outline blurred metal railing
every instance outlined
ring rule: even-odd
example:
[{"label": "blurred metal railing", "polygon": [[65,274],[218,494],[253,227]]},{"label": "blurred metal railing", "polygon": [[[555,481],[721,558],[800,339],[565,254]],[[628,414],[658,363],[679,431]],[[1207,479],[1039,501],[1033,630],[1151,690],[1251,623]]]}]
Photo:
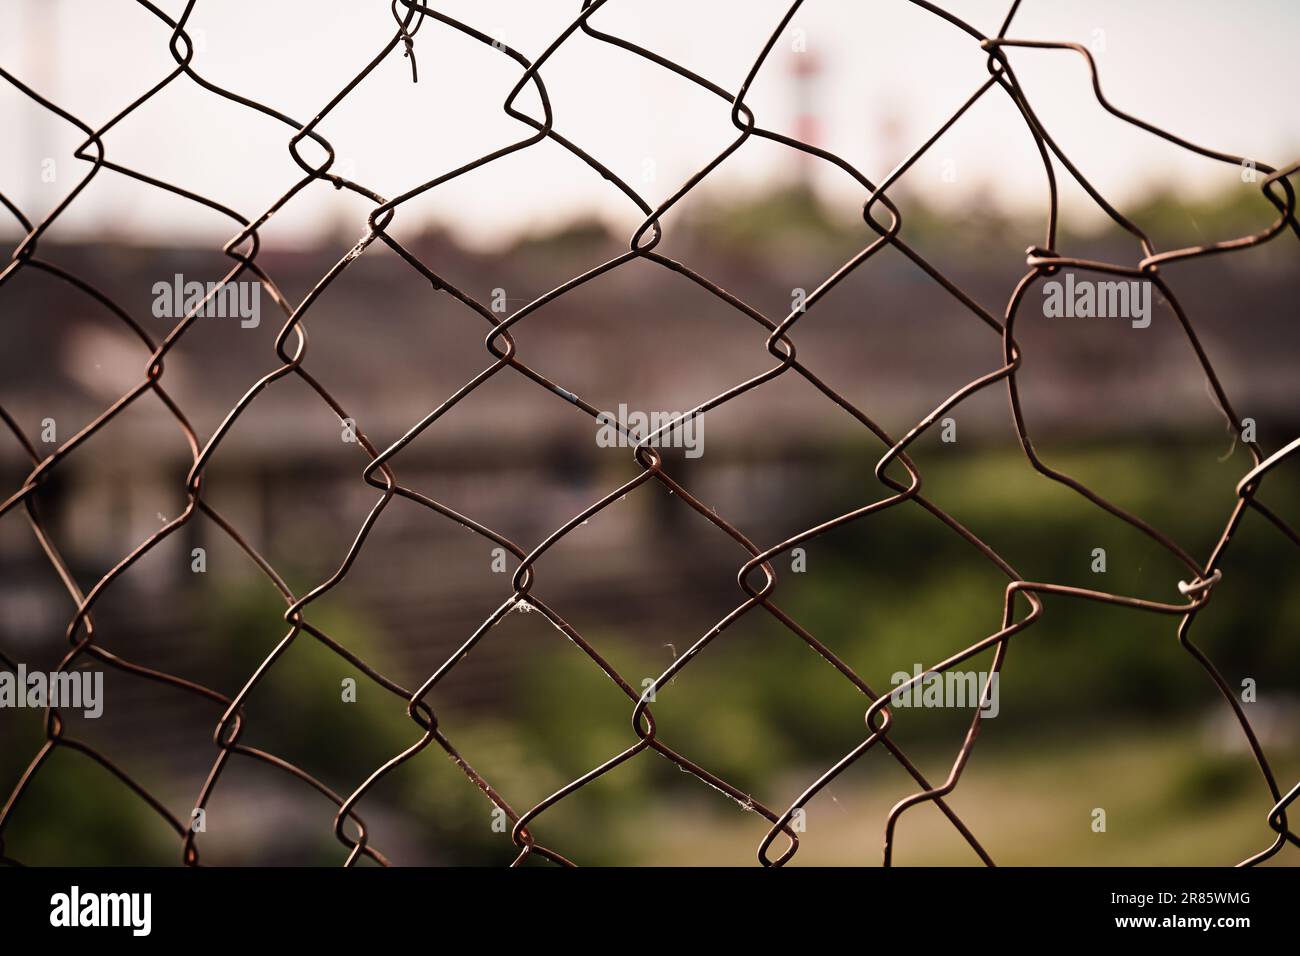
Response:
[{"label": "blurred metal railing", "polygon": [[[1254,509],[1297,546],[1300,534],[1257,498],[1267,474],[1300,450],[1300,439],[1268,455],[1247,441],[1255,465],[1237,484],[1237,497],[1213,551],[1200,561],[1155,528],[1040,459],[1032,446],[1016,381],[1023,356],[1012,333],[1025,295],[1038,282],[1068,267],[1154,283],[1193,347],[1218,406],[1240,437],[1241,425],[1190,320],[1159,268],[1165,263],[1250,249],[1290,229],[1300,239],[1291,177],[1298,164],[1279,169],[1253,160],[1264,198],[1277,209],[1277,220],[1261,232],[1204,245],[1159,252],[1141,229],[1109,204],[1068,158],[1036,115],[1007,55],[1024,47],[1078,54],[1087,62],[1097,102],[1116,118],[1208,159],[1243,166],[1252,160],[1196,145],[1112,106],[1102,92],[1095,61],[1083,45],[1006,38],[1020,3],[1013,2],[997,35],[989,38],[937,4],[908,0],[967,36],[986,53],[987,73],[961,107],[883,181],[875,184],[841,156],[760,126],[745,96],[802,1],[792,3],[756,57],[743,83],[734,92],[627,38],[600,31],[590,20],[609,0],[585,0],[570,23],[535,60],[418,0],[392,0],[395,31],[383,48],[306,123],[204,78],[193,66],[194,44],[186,30],[199,0],[189,0],[178,22],[148,0],[136,1],[168,28],[175,68],[96,130],[0,66],[0,78],[87,137],[74,155],[90,165],[85,177],[38,223],[1,194],[0,200],[26,233],[0,274],[0,287],[23,270],[41,270],[104,305],[140,340],[145,366],[140,382],[49,455],[42,456],[10,412],[0,409],[9,432],[31,460],[32,472],[0,507],[0,515],[20,509],[75,606],[60,671],[86,659],[209,700],[218,711],[215,762],[193,806],[205,809],[234,757],[263,761],[308,784],[337,806],[333,834],[347,850],[346,862],[388,861],[370,842],[358,808],[382,777],[433,743],[444,750],[512,824],[518,864],[533,855],[567,865],[561,851],[536,841],[533,825],[557,803],[644,750],[656,753],[762,815],[771,825],[757,852],[762,864],[784,865],[800,848],[795,812],[871,748],[883,748],[916,781],[916,792],[894,806],[884,826],[884,863],[891,863],[899,817],[916,805],[932,801],[986,865],[994,861],[945,799],[959,784],[984,714],[977,706],[945,780],[929,781],[891,737],[890,701],[775,603],[777,579],[772,560],[821,534],[896,507],[923,508],[1007,577],[1000,625],[987,636],[914,677],[900,691],[990,649],[999,673],[1013,637],[1032,627],[1042,614],[1045,594],[1174,617],[1181,646],[1217,686],[1254,755],[1271,799],[1269,843],[1243,862],[1260,863],[1297,839],[1286,814],[1300,787],[1283,794],[1241,704],[1212,661],[1191,639],[1191,627],[1221,578],[1220,565],[1247,510]],[[400,483],[396,470],[402,449],[496,374],[520,374],[595,419],[599,409],[531,368],[517,351],[510,330],[585,283],[639,259],[679,274],[763,328],[774,365],[685,413],[700,416],[782,375],[800,375],[888,448],[874,470],[883,495],[875,501],[767,547],[752,541],[670,475],[651,435],[629,435],[641,473],[556,528],[531,549]],[[484,321],[489,364],[388,448],[378,448],[357,424],[357,445],[365,456],[364,478],[379,494],[337,571],[306,594],[295,594],[265,558],[203,496],[203,475],[233,426],[267,388],[288,377],[300,378],[341,421],[353,416],[309,370],[305,322],[318,296],[376,241],[387,245],[415,271]],[[165,360],[216,291],[158,341],[106,293],[39,255],[40,240],[93,180],[114,172],[219,212],[239,225],[223,252],[233,261],[223,284],[251,275],[269,293],[286,318],[274,345],[281,365],[250,388],[205,442],[166,390]],[[744,599],[666,668],[649,690],[638,690],[533,590],[541,558],[570,532],[620,498],[655,481],[749,552],[736,577]],[[553,141],[601,175],[645,216],[625,252],[502,317],[445,279],[387,232],[402,204],[465,174],[547,140]],[[656,731],[651,699],[738,619],[757,610],[770,615],[835,667],[867,701],[861,742],[811,782],[786,809],[771,808],[672,748]],[[1034,469],[1134,528],[1188,568],[1178,602],[1026,580],[995,550],[921,493],[921,475],[907,453],[909,446],[963,400],[1003,382],[1022,449]],[[626,749],[521,813],[478,772],[441,730],[427,696],[512,609],[525,602],[565,633],[628,698],[634,740]],[[875,237],[807,296],[804,307],[773,318],[658,250],[662,216],[751,138],[767,139],[841,169],[864,191],[863,220]],[[825,294],[887,245],[901,253],[1003,342],[1004,363],[957,390],[901,436],[891,435],[796,358],[794,328]],[[381,515],[397,497],[407,498],[507,550],[517,561],[511,591],[453,655],[418,688],[403,687],[349,651],[310,620],[311,605],[343,580]],[[130,662],[95,639],[95,602],[141,557],[186,524],[206,517],[262,570],[284,598],[287,632],[233,699],[195,682]],[[1041,157],[1049,189],[1044,245],[1028,250],[1025,273],[1010,293],[1003,316],[992,315],[902,237],[902,216],[887,191],[971,106],[995,88],[1015,105]],[[517,141],[389,199],[331,171],[336,153],[317,128],[386,58],[400,53],[417,81],[417,34],[428,24],[480,40],[517,64],[521,75],[502,108],[529,131]],[[577,32],[648,61],[730,104],[735,139],[657,207],[555,127],[542,69]],[[188,443],[192,457],[185,510],[125,556],[85,594],[79,589],[35,508],[34,495],[62,463],[131,404],[151,393],[164,403]],[[340,794],[281,756],[243,744],[245,704],[288,647],[305,636],[327,647],[394,696],[420,731],[419,741],[378,767],[350,794]],[[303,176],[253,221],[191,190],[109,161],[104,140],[113,127],[178,80],[273,119],[291,131],[288,148]],[[259,230],[294,196],[319,181],[373,202],[361,239],[295,306],[258,262]],[[1141,252],[1130,262],[1087,261],[1057,252],[1057,167],[1064,168],[1111,219],[1135,239]],[[13,864],[2,839],[24,794],[57,747],[76,749],[114,774],[175,831],[185,864],[199,863],[198,841],[188,819],[177,815],[101,750],[68,736],[58,708],[48,708],[44,742],[0,811],[0,858]],[[537,92],[543,115],[530,115],[517,101],[529,87]],[[315,165],[301,151],[308,140],[326,155]],[[905,482],[888,473],[895,464],[908,475]]]}]

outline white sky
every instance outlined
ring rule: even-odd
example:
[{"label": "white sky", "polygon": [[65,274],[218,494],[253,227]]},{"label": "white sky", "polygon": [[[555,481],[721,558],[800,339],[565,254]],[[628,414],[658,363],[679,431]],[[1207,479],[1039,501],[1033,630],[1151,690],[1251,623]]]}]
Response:
[{"label": "white sky", "polygon": [[[1293,50],[1300,7],[1294,0],[1024,0],[1011,37],[1077,41],[1097,48],[1103,88],[1117,106],[1208,145],[1282,166],[1300,154],[1300,112],[1294,108],[1300,63]],[[792,22],[823,67],[809,97],[823,142],[878,180],[986,79],[985,58],[971,37],[906,0],[808,0]],[[400,48],[319,127],[355,179],[390,197],[528,132],[500,109],[520,70],[506,56],[429,20],[415,38],[421,82],[414,86]],[[559,129],[656,202],[734,138],[728,104],[641,59],[578,33],[543,69]],[[395,32],[388,0],[199,0],[189,28],[202,45],[194,67],[206,77],[306,122]],[[169,72],[168,29],[134,0],[0,0],[0,63],[94,127]],[[299,176],[287,152],[288,128],[202,90],[183,76],[106,137],[107,158],[210,195],[252,218]],[[1238,171],[1182,152],[1105,114],[1092,98],[1084,60],[1068,52],[1018,50],[1011,60],[1047,128],[1108,197],[1123,202],[1162,177],[1197,191],[1239,183]],[[401,226],[437,221],[479,244],[595,211],[628,235],[640,218],[617,191],[560,148],[548,142],[432,192],[399,214]],[[591,22],[689,65],[725,87],[735,88],[789,4],[785,0],[610,0]],[[910,173],[909,184],[942,203],[996,202],[1041,209],[1044,178],[1033,143],[1002,92],[994,90]],[[83,137],[5,84],[0,86],[0,189],[37,215],[53,204],[89,167],[70,156]],[[105,171],[76,202],[53,235],[109,233],[125,237],[220,242],[234,233],[227,219]],[[580,0],[453,0],[436,6],[535,57],[579,13]],[[263,235],[269,243],[300,243],[329,228],[361,235],[366,205],[317,183],[279,214]],[[793,153],[753,139],[711,177],[704,192],[715,196],[760,189],[792,173]],[[792,132],[797,111],[790,35],[778,45],[748,99],[761,126]],[[1008,0],[949,0],[947,8],[990,35],[1000,26]],[[816,181],[828,196],[853,213],[863,198],[851,179],[828,168]],[[55,183],[40,183],[41,159],[56,159]],[[175,18],[184,0],[157,0]],[[945,160],[957,177],[944,181]]]}]

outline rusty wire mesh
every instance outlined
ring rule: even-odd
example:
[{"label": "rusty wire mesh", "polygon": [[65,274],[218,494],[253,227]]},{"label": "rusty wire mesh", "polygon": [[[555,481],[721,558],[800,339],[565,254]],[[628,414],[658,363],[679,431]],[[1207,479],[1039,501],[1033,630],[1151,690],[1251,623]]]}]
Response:
[{"label": "rusty wire mesh", "polygon": [[[1192,640],[1191,627],[1221,578],[1220,565],[1247,510],[1254,509],[1295,545],[1300,535],[1258,498],[1266,476],[1300,449],[1300,438],[1271,453],[1246,443],[1255,465],[1243,476],[1213,552],[1199,560],[1154,527],[1037,457],[1025,423],[1016,380],[1023,356],[1012,333],[1026,292],[1064,267],[1150,281],[1159,290],[1188,338],[1223,416],[1240,432],[1240,421],[1161,265],[1250,249],[1291,230],[1300,239],[1292,184],[1298,163],[1281,168],[1186,141],[1108,103],[1090,50],[1077,44],[1008,38],[1020,1],[1013,2],[996,37],[987,37],[937,4],[909,0],[987,52],[987,72],[963,105],[883,181],[873,182],[839,155],[759,126],[745,95],[802,2],[794,2],[775,26],[738,90],[729,90],[627,37],[601,32],[590,20],[608,0],[585,0],[563,31],[535,60],[418,0],[392,0],[393,36],[306,124],[264,103],[210,82],[191,66],[195,47],[186,29],[199,0],[189,0],[178,23],[148,0],[137,1],[169,29],[173,69],[96,130],[0,66],[2,79],[87,137],[75,155],[90,165],[83,179],[39,222],[1,194],[0,201],[26,233],[0,274],[1,287],[22,270],[41,270],[103,304],[140,340],[143,378],[77,434],[43,457],[10,412],[0,408],[9,433],[30,458],[32,469],[21,487],[6,496],[0,515],[23,508],[32,532],[75,607],[60,671],[87,660],[206,699],[219,714],[212,767],[193,807],[206,808],[232,759],[245,758],[268,763],[319,792],[337,807],[333,835],[347,850],[346,863],[388,860],[369,840],[359,810],[378,780],[432,744],[445,751],[511,823],[518,864],[533,856],[568,865],[562,850],[536,841],[533,826],[552,806],[643,751],[652,751],[764,817],[771,826],[756,851],[763,865],[783,865],[799,851],[794,813],[873,747],[885,750],[915,780],[916,792],[893,806],[884,826],[884,863],[892,862],[898,820],[910,808],[931,801],[986,865],[995,862],[945,799],[958,785],[977,738],[983,711],[977,706],[945,780],[928,780],[890,736],[889,695],[879,693],[776,603],[775,558],[835,528],[896,508],[922,508],[1007,577],[1001,624],[987,636],[925,670],[900,690],[991,649],[999,673],[1013,637],[1030,629],[1043,613],[1043,594],[1172,617],[1184,652],[1214,681],[1250,747],[1273,805],[1260,836],[1269,842],[1242,863],[1259,864],[1298,839],[1286,815],[1300,788],[1282,791],[1241,704],[1213,662]],[[773,364],[765,373],[732,386],[679,418],[702,415],[784,374],[802,376],[888,449],[875,467],[881,498],[773,544],[759,545],[674,480],[654,446],[659,434],[629,435],[641,472],[529,547],[399,482],[401,451],[494,375],[521,375],[594,419],[599,409],[533,369],[517,351],[510,330],[586,282],[639,259],[679,274],[763,329]],[[306,323],[319,296],[376,241],[385,244],[419,275],[483,320],[488,365],[388,448],[374,446],[359,421],[356,436],[377,498],[337,571],[306,594],[295,594],[266,559],[203,496],[203,475],[236,421],[253,410],[260,393],[292,375],[306,384],[340,421],[353,416],[310,371]],[[216,291],[159,341],[112,299],[80,277],[39,256],[41,238],[93,179],[121,175],[218,211],[239,225],[223,251],[234,262],[222,283],[253,275],[286,317],[274,346],[281,365],[253,385],[205,440],[167,392],[166,358]],[[651,481],[661,484],[749,554],[735,576],[744,598],[642,692],[534,591],[540,561],[564,536],[613,503]],[[645,217],[624,252],[502,317],[451,283],[386,232],[402,204],[465,174],[546,141],[554,142],[597,172]],[[767,805],[679,753],[657,734],[650,700],[738,619],[756,610],[771,616],[830,664],[861,693],[866,703],[862,741],[808,784],[784,809]],[[907,453],[910,445],[968,396],[999,385],[1006,388],[1021,447],[1034,469],[1136,529],[1187,567],[1179,603],[1024,579],[996,551],[921,493],[921,476]],[[477,771],[443,731],[428,699],[432,691],[517,604],[533,608],[572,640],[629,701],[633,734],[627,748],[531,807],[518,808]],[[837,167],[858,181],[866,195],[861,216],[875,237],[808,295],[805,307],[774,319],[680,262],[659,253],[660,218],[751,138],[763,138]],[[886,246],[892,246],[1002,341],[1004,363],[957,390],[901,436],[888,433],[796,358],[794,330],[824,295]],[[509,593],[454,654],[418,687],[401,687],[311,622],[311,605],[343,580],[386,508],[400,495],[512,553],[518,563]],[[1265,231],[1206,245],[1160,251],[1085,179],[1037,117],[1008,57],[1023,47],[1084,57],[1098,103],[1114,117],[1198,155],[1226,164],[1252,163],[1262,174],[1260,189],[1279,215]],[[207,520],[231,538],[283,595],[287,632],[233,698],[198,683],[126,660],[95,638],[94,605],[129,567],[184,524]],[[982,96],[1009,96],[1038,148],[1049,189],[1044,244],[1028,250],[1025,274],[1010,292],[1003,316],[993,315],[903,239],[903,218],[887,191]],[[336,154],[317,127],[388,57],[406,57],[417,82],[420,31],[457,30],[512,60],[521,72],[503,110],[528,131],[517,141],[390,199],[332,172]],[[730,104],[735,140],[657,207],[555,127],[542,73],[547,60],[579,33],[656,65]],[[59,466],[127,407],[151,395],[165,406],[188,443],[193,462],[184,486],[189,505],[82,593],[34,506],[35,494]],[[243,743],[245,703],[291,644],[316,640],[384,688],[420,730],[419,741],[372,771],[350,794],[337,793],[291,761]],[[203,196],[108,160],[104,139],[119,123],[173,83],[188,83],[283,124],[301,179],[253,220]],[[300,303],[289,302],[259,263],[259,230],[294,196],[321,181],[374,203],[361,238]],[[4,850],[4,834],[31,783],[58,747],[79,751],[111,772],[175,832],[184,864],[199,864],[199,838],[189,825],[189,808],[178,815],[103,752],[68,735],[57,708],[45,715],[45,740],[0,811],[0,859],[17,864]],[[1056,251],[1058,170],[1073,177],[1107,216],[1136,240],[1140,254],[1131,262],[1087,261]],[[532,116],[517,104],[525,89],[535,90],[544,113]],[[314,165],[301,152],[308,140],[327,157]]]}]

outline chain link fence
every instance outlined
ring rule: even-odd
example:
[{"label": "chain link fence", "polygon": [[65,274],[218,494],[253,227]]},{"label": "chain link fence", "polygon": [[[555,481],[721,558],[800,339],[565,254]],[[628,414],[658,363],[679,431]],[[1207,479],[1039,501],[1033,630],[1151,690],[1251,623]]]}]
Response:
[{"label": "chain link fence", "polygon": [[[1273,451],[1244,440],[1252,459],[1212,552],[1197,558],[1152,525],[1038,456],[1025,418],[1017,378],[1024,357],[1013,333],[1030,290],[1067,269],[1153,284],[1192,347],[1218,408],[1240,437],[1241,421],[1163,267],[1182,260],[1244,254],[1289,232],[1300,238],[1291,178],[1300,165],[1281,167],[1193,143],[1110,104],[1091,52],[1082,45],[1013,38],[1019,0],[1011,4],[998,33],[988,37],[939,4],[910,0],[944,29],[961,32],[985,54],[986,74],[972,77],[969,98],[883,180],[872,181],[840,155],[764,127],[746,101],[749,90],[803,3],[794,2],[773,28],[740,86],[730,90],[626,36],[601,30],[599,12],[610,0],[586,0],[547,48],[533,58],[423,2],[394,0],[389,41],[307,121],[276,109],[273,92],[259,100],[210,81],[194,65],[193,23],[206,4],[190,0],[177,21],[148,0],[137,2],[167,28],[174,68],[96,129],[0,65],[0,79],[86,137],[76,153],[85,174],[43,219],[0,194],[0,202],[25,234],[0,273],[0,288],[25,271],[41,271],[106,307],[139,341],[140,381],[48,455],[29,437],[33,426],[0,407],[8,436],[31,461],[26,480],[6,493],[0,515],[23,518],[67,592],[71,613],[60,673],[91,663],[191,695],[210,706],[216,719],[211,769],[192,807],[207,808],[237,760],[260,761],[312,789],[336,807],[333,835],[346,850],[346,864],[389,862],[362,822],[368,796],[386,776],[427,748],[441,749],[509,822],[519,865],[533,857],[568,865],[565,847],[545,845],[537,834],[549,810],[624,763],[649,751],[762,816],[770,826],[756,850],[763,865],[784,865],[800,851],[800,829],[791,823],[818,793],[872,749],[886,752],[915,783],[914,793],[894,805],[883,826],[883,863],[894,860],[898,822],[911,809],[930,802],[986,865],[995,861],[949,802],[976,745],[984,709],[974,707],[967,732],[942,779],[928,778],[894,739],[891,694],[874,687],[783,608],[775,561],[827,532],[896,509],[920,509],[1006,577],[1002,619],[983,638],[916,675],[899,692],[991,650],[993,674],[1000,673],[1012,644],[1029,639],[1048,602],[1102,602],[1138,615],[1164,615],[1193,666],[1214,682],[1252,752],[1272,809],[1260,824],[1260,845],[1242,864],[1259,864],[1298,840],[1286,813],[1300,789],[1278,781],[1237,694],[1194,639],[1193,626],[1222,580],[1221,565],[1245,516],[1254,510],[1294,545],[1300,534],[1260,499],[1267,478],[1300,449],[1300,439]],[[685,278],[757,328],[771,357],[770,366],[646,434],[619,424],[641,472],[533,542],[517,541],[401,482],[402,452],[495,376],[523,376],[543,400],[567,402],[575,415],[602,421],[597,406],[531,367],[512,334],[586,283],[639,261]],[[457,286],[388,231],[405,204],[458,178],[549,141],[588,166],[644,218],[623,252],[504,315]],[[737,604],[648,685],[621,673],[538,592],[549,552],[575,529],[625,497],[656,483],[738,545],[748,557],[736,568]],[[788,805],[769,805],[681,753],[656,727],[654,703],[722,634],[747,615],[768,615],[827,662],[862,695],[861,742],[817,774]],[[1024,579],[1001,554],[922,493],[922,476],[908,449],[971,396],[988,389],[1005,389],[1022,453],[1041,478],[1064,485],[1180,562],[1187,572],[1164,599]],[[433,701],[439,686],[514,609],[533,610],[565,635],[626,698],[631,717],[626,748],[530,807],[516,804],[479,771],[441,725]],[[859,423],[865,441],[887,448],[874,468],[880,496],[860,507],[774,543],[756,542],[681,484],[657,447],[664,436],[782,376],[800,377]],[[663,217],[751,140],[765,140],[837,168],[860,184],[868,242],[785,315],[767,315],[685,263],[660,252]],[[298,594],[244,534],[204,497],[205,475],[238,421],[258,414],[259,397],[293,379],[308,387],[339,421],[353,423],[363,480],[374,489],[374,503],[334,574]],[[381,448],[313,370],[306,329],[321,295],[377,243],[481,323],[487,364],[392,444]],[[880,252],[891,247],[1001,342],[1004,362],[956,390],[902,434],[889,433],[797,357],[798,328],[815,321],[819,300]],[[313,605],[344,581],[381,518],[397,499],[405,499],[514,556],[513,579],[499,605],[421,685],[403,686],[343,645],[313,620]],[[234,543],[277,589],[284,601],[284,635],[233,697],[188,679],[131,661],[97,638],[95,606],[123,575],[161,542],[195,522],[207,522]],[[1084,177],[1037,115],[1012,63],[1026,49],[1083,58],[1098,104],[1118,120],[1209,160],[1257,171],[1259,188],[1277,216],[1265,230],[1204,245],[1161,251]],[[891,187],[983,98],[1006,96],[1040,155],[1047,185],[1046,229],[1000,314],[993,314],[907,241],[903,214],[889,195]],[[522,130],[518,140],[390,198],[335,172],[335,151],[320,127],[388,57],[406,58],[416,83],[426,38],[450,30],[489,46],[518,69],[518,80],[502,109]],[[121,176],[224,215],[237,231],[222,249],[232,262],[222,282],[160,339],[108,294],[41,255],[42,239],[93,181],[109,187]],[[572,142],[556,125],[544,77],[548,60],[574,42],[595,42],[648,62],[731,106],[732,142],[656,207],[598,159],[600,145]],[[137,402],[160,401],[191,449],[185,508],[83,592],[70,572],[37,507],[38,492],[88,440]],[[246,744],[246,706],[292,644],[316,641],[382,688],[411,720],[419,739],[377,767],[359,769],[356,789],[342,794],[282,756]],[[280,124],[301,178],[253,219],[210,198],[110,160],[111,132],[149,101],[181,83]],[[168,391],[167,358],[224,287],[255,280],[284,317],[274,347],[278,366],[247,389],[211,435],[201,436]],[[324,183],[373,205],[359,239],[298,303],[289,299],[259,260],[261,231],[292,198]],[[170,807],[103,751],[71,736],[58,707],[48,707],[43,742],[0,809],[0,858],[19,864],[4,846],[24,797],[59,749],[77,751],[109,771],[174,832],[181,861],[198,866],[203,838],[190,807]],[[1058,176],[1070,176],[1136,245],[1137,255],[1121,263],[1076,258],[1057,250]],[[527,93],[541,105],[536,114],[520,104]],[[13,671],[19,664],[0,648],[0,662]]]}]

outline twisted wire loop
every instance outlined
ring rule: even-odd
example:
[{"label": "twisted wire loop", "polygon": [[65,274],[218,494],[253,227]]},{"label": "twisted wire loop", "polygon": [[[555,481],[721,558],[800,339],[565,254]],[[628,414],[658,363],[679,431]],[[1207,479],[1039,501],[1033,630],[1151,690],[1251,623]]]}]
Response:
[{"label": "twisted wire loop", "polygon": [[[789,4],[734,92],[626,37],[600,30],[591,20],[611,0],[584,0],[573,18],[535,60],[421,0],[391,0],[395,33],[306,123],[204,77],[193,66],[194,44],[187,30],[199,1],[189,0],[177,21],[148,0],[135,0],[167,30],[174,68],[95,130],[0,66],[0,78],[86,137],[73,155],[89,165],[84,177],[37,223],[1,193],[0,202],[25,233],[0,274],[0,287],[24,270],[42,271],[103,306],[140,341],[146,362],[142,380],[44,458],[12,415],[0,406],[0,417],[33,466],[20,488],[0,503],[0,516],[22,506],[31,531],[74,606],[59,672],[87,659],[210,702],[216,715],[215,758],[193,808],[207,807],[235,755],[270,765],[315,790],[336,807],[333,834],[346,851],[345,864],[389,862],[369,841],[358,807],[382,777],[435,743],[511,822],[516,866],[533,856],[566,866],[572,861],[536,837],[548,809],[642,752],[652,751],[765,818],[770,826],[756,851],[763,865],[783,865],[799,851],[795,813],[872,748],[884,749],[918,787],[889,811],[883,833],[883,862],[892,863],[898,822],[908,809],[932,802],[984,865],[995,861],[945,799],[957,788],[978,736],[985,708],[977,706],[945,780],[930,781],[891,736],[890,694],[879,694],[842,659],[777,604],[774,559],[823,534],[898,507],[920,507],[1007,578],[997,629],[895,688],[899,692],[991,649],[991,673],[1001,674],[1012,639],[1043,617],[1048,595],[1178,618],[1177,640],[1218,689],[1247,741],[1271,798],[1269,843],[1240,864],[1253,866],[1299,840],[1286,815],[1300,784],[1283,794],[1246,712],[1214,663],[1191,639],[1191,627],[1221,581],[1224,556],[1248,510],[1255,510],[1296,546],[1300,535],[1258,498],[1266,475],[1300,451],[1300,438],[1270,454],[1245,441],[1255,464],[1236,486],[1236,500],[1209,555],[1198,560],[1164,533],[1038,457],[1026,425],[1017,378],[1023,357],[1013,333],[1024,297],[1037,283],[1065,268],[1149,280],[1158,289],[1192,347],[1218,407],[1241,438],[1242,425],[1162,265],[1250,249],[1290,231],[1300,238],[1292,178],[1300,164],[1276,168],[1256,160],[1262,192],[1279,216],[1260,232],[1195,247],[1158,251],[1144,232],[1109,203],[1070,160],[1037,115],[1011,63],[1014,51],[1060,51],[1084,57],[1096,100],[1113,117],[1197,155],[1232,165],[1252,160],[1195,144],[1112,105],[1105,97],[1095,61],[1082,45],[1008,38],[1020,4],[1013,1],[997,35],[989,37],[933,2],[908,0],[983,50],[988,75],[957,110],[878,184],[834,152],[762,127],[745,97],[803,0]],[[597,407],[529,366],[517,350],[511,329],[576,289],[638,259],[686,279],[759,327],[775,364],[678,416],[651,435],[627,435],[640,473],[567,520],[531,549],[399,481],[396,468],[400,453],[489,379],[509,369],[596,420]],[[364,456],[363,481],[379,493],[336,571],[302,596],[295,593],[263,555],[203,496],[203,475],[231,429],[265,391],[285,379],[298,378],[341,420],[356,420],[307,367],[307,316],[315,301],[376,241],[485,323],[486,366],[389,446],[381,450],[356,423],[357,447]],[[655,481],[736,543],[746,556],[735,577],[744,598],[640,692],[535,590],[540,559],[571,532],[618,500]],[[461,176],[549,139],[616,188],[644,217],[622,253],[568,280],[503,317],[450,282],[387,231],[402,205]],[[838,670],[865,699],[863,739],[809,783],[785,809],[769,806],[684,755],[659,736],[650,703],[729,627],[759,608]],[[907,450],[941,418],[971,396],[1000,383],[1006,389],[1020,446],[1032,467],[1143,535],[1188,568],[1174,601],[1026,580],[994,549],[922,493],[922,478]],[[516,607],[535,610],[574,643],[629,700],[632,730],[626,747],[521,813],[481,775],[443,731],[428,697],[462,660]],[[851,416],[886,449],[873,470],[882,496],[767,547],[754,542],[675,479],[654,447],[660,435],[789,373],[799,376]],[[862,216],[871,240],[821,282],[798,310],[773,318],[659,249],[663,216],[753,138],[769,140],[837,169],[864,190]],[[793,331],[827,293],[887,246],[899,253],[1002,341],[1003,363],[957,389],[899,437],[890,434],[798,359]],[[406,688],[358,657],[310,619],[310,606],[344,580],[387,507],[400,496],[508,551],[518,563],[508,595],[421,686]],[[283,599],[286,632],[232,698],[193,681],[130,661],[96,640],[93,609],[105,591],[146,554],[188,523],[207,518],[270,580]],[[996,88],[1011,99],[1042,161],[1048,197],[1044,245],[1033,247],[1001,316],[993,315],[904,239],[903,216],[887,192],[976,103]],[[384,60],[400,50],[417,82],[417,33],[428,21],[488,45],[521,70],[501,109],[524,129],[519,139],[389,198],[332,171],[336,152],[320,130],[329,116]],[[93,180],[115,173],[218,212],[239,228],[222,250],[232,263],[224,278],[159,341],[105,292],[38,254],[42,237]],[[654,64],[730,104],[736,137],[657,206],[558,129],[542,73],[545,63],[578,34]],[[124,556],[83,594],[36,509],[35,496],[62,462],[132,405],[150,394],[164,405],[191,451],[184,510]],[[410,745],[375,769],[348,795],[338,793],[284,757],[244,744],[245,705],[288,648],[305,635],[355,667],[404,706],[418,734]],[[254,219],[204,196],[107,159],[106,138],[121,121],[177,81],[274,120],[291,131],[287,147],[302,176]],[[165,388],[165,359],[222,286],[247,276],[259,282],[285,317],[274,346],[280,365],[249,387],[205,442]],[[295,306],[258,262],[261,229],[293,198],[321,181],[372,203],[362,237]],[[4,834],[32,781],[60,747],[77,751],[104,767],[176,832],[185,865],[200,864],[198,833],[103,752],[68,735],[57,707],[45,712],[44,741],[0,810],[0,860],[18,864],[5,850]],[[1139,255],[1132,263],[1074,258],[1057,250],[1058,169],[1064,169],[1107,216],[1137,242]],[[525,90],[536,91],[540,117],[518,105]],[[300,150],[306,140],[325,153],[315,165]]]}]

